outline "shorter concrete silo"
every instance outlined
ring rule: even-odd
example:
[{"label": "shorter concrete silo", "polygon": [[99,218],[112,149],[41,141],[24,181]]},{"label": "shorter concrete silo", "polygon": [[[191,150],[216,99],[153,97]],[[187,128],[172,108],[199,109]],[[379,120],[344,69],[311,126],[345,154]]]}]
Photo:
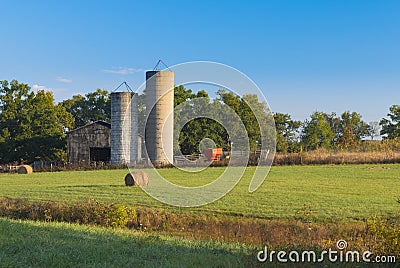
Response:
[{"label": "shorter concrete silo", "polygon": [[130,105],[132,94],[131,92],[111,92],[111,137],[110,141],[111,149],[111,164],[129,164],[130,162],[131,124],[131,107]]}]

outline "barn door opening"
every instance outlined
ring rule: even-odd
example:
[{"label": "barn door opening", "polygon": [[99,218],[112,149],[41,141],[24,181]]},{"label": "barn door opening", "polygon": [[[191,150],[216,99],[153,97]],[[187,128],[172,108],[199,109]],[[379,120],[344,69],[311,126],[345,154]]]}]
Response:
[{"label": "barn door opening", "polygon": [[110,160],[111,152],[111,148],[107,147],[104,148],[92,147],[90,149],[90,161],[93,162],[109,162]]}]

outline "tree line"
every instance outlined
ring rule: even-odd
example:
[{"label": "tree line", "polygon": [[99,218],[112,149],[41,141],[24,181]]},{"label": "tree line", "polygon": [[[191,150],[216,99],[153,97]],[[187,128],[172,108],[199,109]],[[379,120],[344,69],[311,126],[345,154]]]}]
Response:
[{"label": "tree line", "polygon": [[[79,94],[56,104],[52,92],[44,90],[33,91],[29,85],[14,80],[10,82],[5,80],[0,82],[0,163],[29,163],[36,160],[50,160],[67,161],[66,150],[66,133],[70,130],[100,120],[110,122],[111,117],[110,93],[106,90],[100,89],[84,95]],[[335,113],[314,112],[308,119],[303,122],[292,119],[291,115],[284,113],[273,113],[276,130],[276,146],[277,152],[294,152],[315,150],[319,148],[334,149],[350,149],[356,147],[366,138],[374,139],[381,134],[384,139],[400,139],[400,105],[392,105],[387,116],[378,122],[365,123],[359,113],[347,111],[339,115]],[[245,127],[249,140],[250,150],[259,150],[262,139],[259,124],[268,124],[268,122],[257,122],[254,112],[259,113],[269,113],[267,105],[259,101],[256,95],[245,95],[241,97],[224,90],[218,90],[214,99],[210,98],[207,92],[203,90],[195,92],[182,86],[176,86],[174,92],[174,103],[175,107],[185,102],[201,98],[209,112],[218,112],[222,105],[227,105],[239,116]],[[179,148],[183,154],[194,154],[199,153],[199,142],[206,138],[212,139],[216,146],[229,150],[232,144],[226,129],[217,121],[207,118],[197,118],[186,123],[179,134]],[[139,124],[143,125],[145,117],[144,98],[140,95]]]}]

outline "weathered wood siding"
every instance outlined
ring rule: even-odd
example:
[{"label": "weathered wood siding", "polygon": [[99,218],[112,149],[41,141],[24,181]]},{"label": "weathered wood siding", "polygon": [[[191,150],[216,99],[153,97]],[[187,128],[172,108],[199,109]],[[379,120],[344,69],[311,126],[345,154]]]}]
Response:
[{"label": "weathered wood siding", "polygon": [[110,148],[110,142],[111,126],[109,123],[98,121],[91,124],[73,130],[67,134],[67,146],[68,158],[69,162],[74,163],[82,163],[82,164],[90,162],[90,148]]}]

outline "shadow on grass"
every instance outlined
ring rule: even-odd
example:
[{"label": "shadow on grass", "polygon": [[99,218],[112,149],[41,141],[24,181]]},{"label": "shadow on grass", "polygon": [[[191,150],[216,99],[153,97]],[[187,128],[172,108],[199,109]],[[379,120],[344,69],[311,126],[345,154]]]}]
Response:
[{"label": "shadow on grass", "polygon": [[101,228],[91,226],[73,225],[62,223],[44,223],[28,221],[17,221],[0,218],[0,255],[1,267],[175,267],[179,266],[190,267],[236,267],[253,266],[255,258],[244,252],[242,248],[214,242],[206,242],[182,240],[140,232],[135,232],[124,230],[117,230]]},{"label": "shadow on grass", "polygon": [[314,264],[308,263],[285,264],[281,263],[258,263],[256,259],[256,249],[235,244],[228,244],[211,241],[182,240],[175,238],[157,235],[153,233],[136,232],[119,229],[109,229],[84,225],[73,225],[65,223],[51,223],[11,220],[4,218],[0,218],[0,267],[7,267],[339,267],[368,267],[359,263],[355,264],[321,263]]},{"label": "shadow on grass", "polygon": [[70,185],[54,186],[54,188],[108,188],[112,187],[117,188],[129,188],[122,184],[116,185],[117,184],[111,185],[106,184],[102,185],[96,184],[94,185]]}]

